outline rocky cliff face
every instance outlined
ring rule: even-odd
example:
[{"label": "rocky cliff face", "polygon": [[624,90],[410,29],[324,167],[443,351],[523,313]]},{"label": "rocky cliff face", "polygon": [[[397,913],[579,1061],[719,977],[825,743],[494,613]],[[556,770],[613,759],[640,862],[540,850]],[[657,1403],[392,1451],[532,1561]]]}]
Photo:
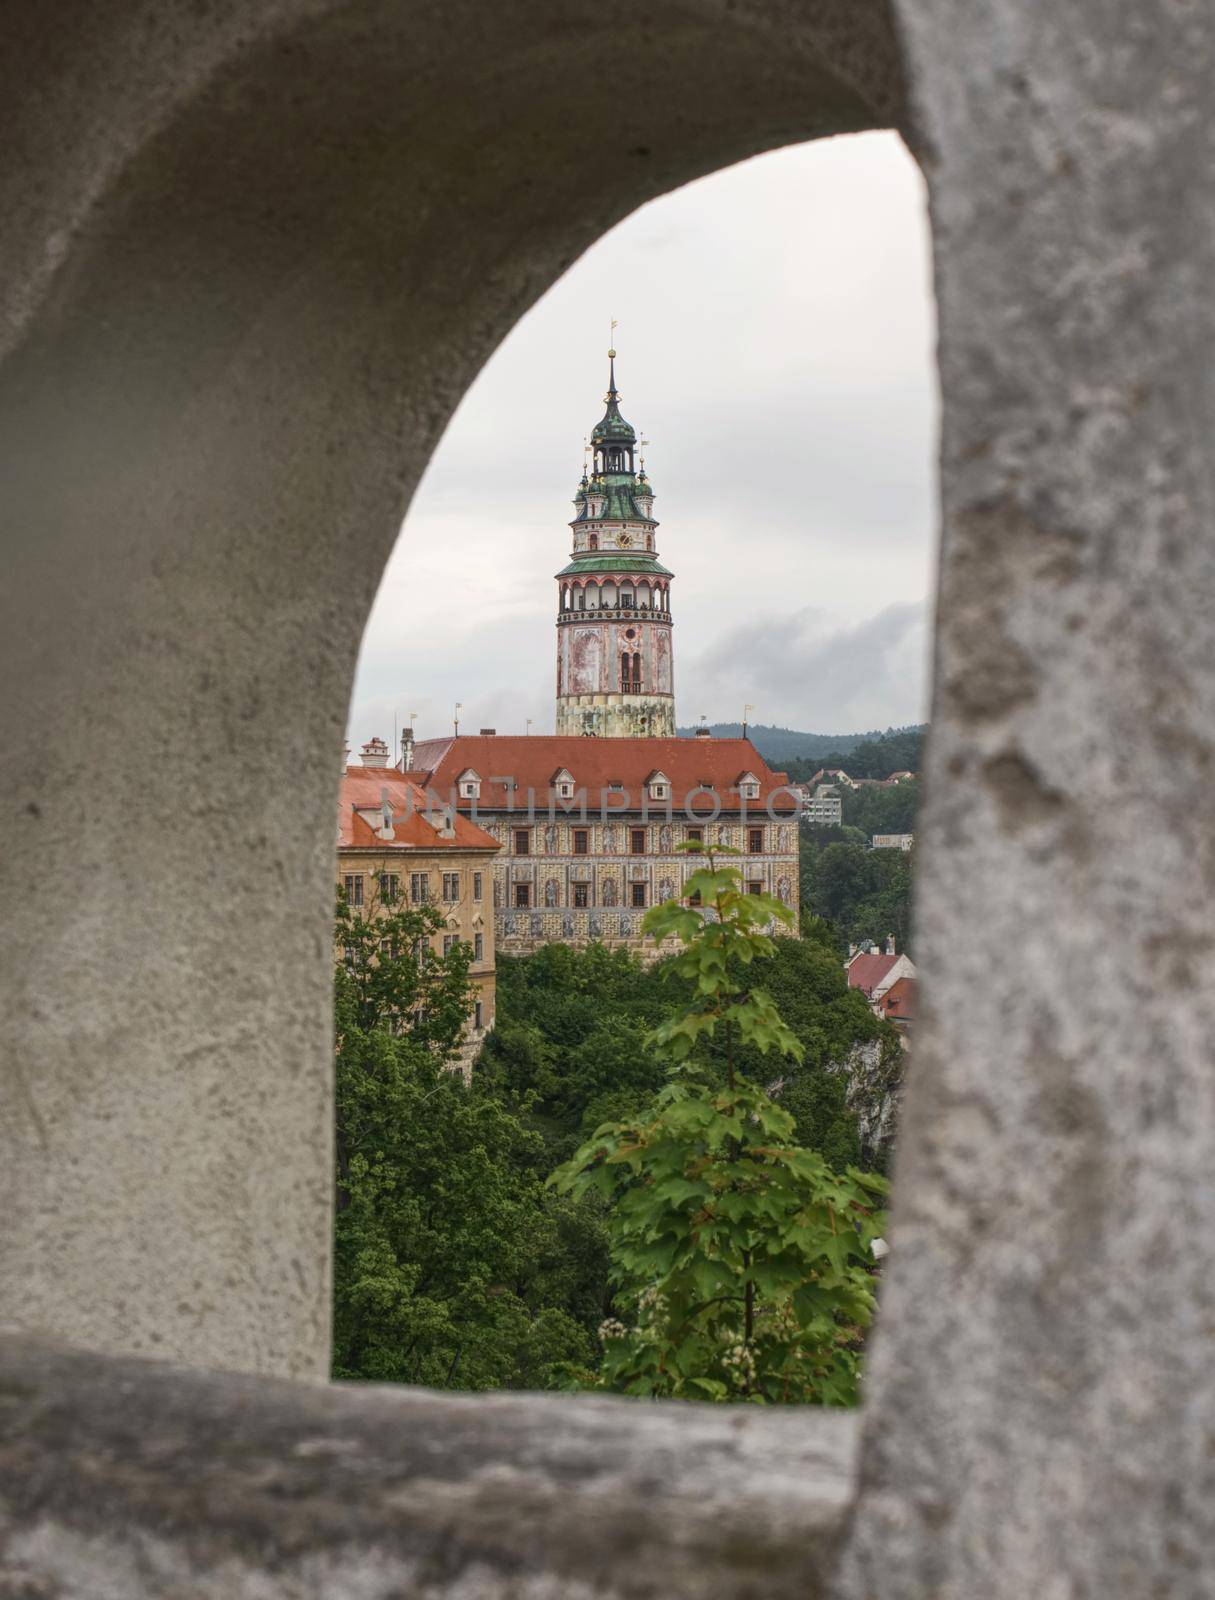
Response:
[{"label": "rocky cliff face", "polygon": [[843,1074],[847,1081],[846,1105],[857,1116],[859,1137],[863,1156],[868,1161],[884,1166],[893,1147],[902,1095],[907,1055],[903,1037],[896,1039],[884,1038],[854,1046],[843,1062],[831,1064],[828,1070]]}]

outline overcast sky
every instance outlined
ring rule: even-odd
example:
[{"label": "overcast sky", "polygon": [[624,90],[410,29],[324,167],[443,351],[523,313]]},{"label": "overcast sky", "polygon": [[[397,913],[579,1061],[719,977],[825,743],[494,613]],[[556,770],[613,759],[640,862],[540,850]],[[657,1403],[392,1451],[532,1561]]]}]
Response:
[{"label": "overcast sky", "polygon": [[570,503],[582,466],[582,440],[602,414],[610,317],[615,317],[621,411],[647,440],[661,560],[672,569],[677,720],[737,720],[750,701],[753,720],[818,732],[851,732],[921,720],[926,713],[926,628],[935,559],[936,393],[931,354],[934,334],[923,183],[898,138],[885,132],[820,141],[747,161],[645,206],[597,243],[513,330],[465,397],[427,471],[386,571],[362,646],[349,729],[354,748],[417,711],[419,736],[449,731],[454,700],[463,701],[462,730],[552,732],[554,715],[556,571],[568,559]]}]

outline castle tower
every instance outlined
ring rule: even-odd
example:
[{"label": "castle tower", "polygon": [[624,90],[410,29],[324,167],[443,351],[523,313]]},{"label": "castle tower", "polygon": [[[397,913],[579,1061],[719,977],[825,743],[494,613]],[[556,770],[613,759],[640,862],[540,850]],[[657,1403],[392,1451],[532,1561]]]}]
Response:
[{"label": "castle tower", "polygon": [[670,585],[673,574],[658,561],[655,546],[654,491],[646,475],[643,457],[636,468],[637,435],[620,413],[614,369],[615,351],[611,349],[606,413],[591,435],[593,461],[589,477],[585,469],[575,497],[572,557],[556,576],[559,587],[556,733],[619,737],[673,737],[675,733]]}]

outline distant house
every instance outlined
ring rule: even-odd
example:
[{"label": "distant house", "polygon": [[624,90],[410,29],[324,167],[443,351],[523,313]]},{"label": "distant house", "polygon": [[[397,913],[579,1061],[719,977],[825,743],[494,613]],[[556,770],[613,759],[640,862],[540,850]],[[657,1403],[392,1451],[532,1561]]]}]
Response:
[{"label": "distant house", "polygon": [[810,789],[823,782],[827,782],[851,788],[855,788],[859,785],[842,769],[835,768],[829,769],[824,768],[817,771],[803,787]]},{"label": "distant house", "polygon": [[845,966],[848,986],[860,990],[871,1002],[879,1000],[902,978],[914,980],[918,977],[916,966],[907,955],[895,953],[891,939],[885,952],[859,951],[851,955]]},{"label": "distant house", "polygon": [[918,983],[914,977],[901,976],[872,1004],[875,1013],[890,1021],[903,1032],[909,1031],[916,1020],[918,1009]]},{"label": "distant house", "polygon": [[914,833],[900,833],[896,834],[875,834],[871,840],[871,849],[896,849],[906,852],[912,850],[914,843]]},{"label": "distant house", "polygon": [[820,783],[816,785],[806,784],[798,786],[801,802],[801,817],[814,826],[840,826],[842,822],[842,799],[836,786],[830,783]]}]

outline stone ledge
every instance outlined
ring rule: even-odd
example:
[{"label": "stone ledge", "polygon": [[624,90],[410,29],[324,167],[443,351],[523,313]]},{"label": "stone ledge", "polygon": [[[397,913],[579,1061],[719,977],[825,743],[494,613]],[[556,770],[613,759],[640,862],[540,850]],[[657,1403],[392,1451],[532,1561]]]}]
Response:
[{"label": "stone ledge", "polygon": [[851,1505],[858,1413],[656,1404],[588,1396],[444,1394],[425,1390],[296,1383],[102,1355],[0,1332],[0,1594],[30,1600],[163,1600],[391,1600],[760,1600],[820,1595]]}]

